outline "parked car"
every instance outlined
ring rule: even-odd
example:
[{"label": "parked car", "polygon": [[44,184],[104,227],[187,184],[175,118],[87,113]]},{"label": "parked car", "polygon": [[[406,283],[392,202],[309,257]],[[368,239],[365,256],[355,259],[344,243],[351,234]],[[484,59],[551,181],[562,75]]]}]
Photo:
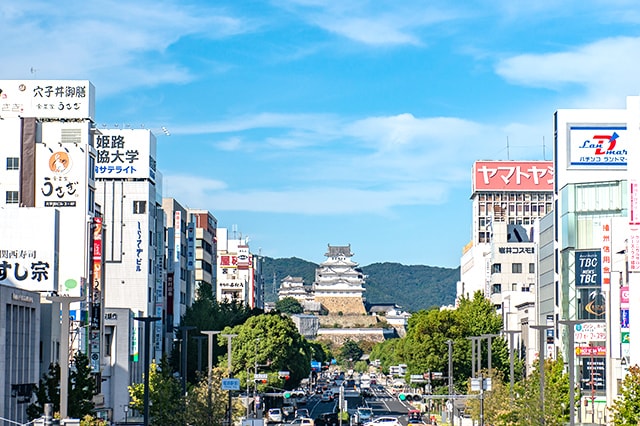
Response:
[{"label": "parked car", "polygon": [[364,424],[364,426],[402,426],[402,425],[398,419],[394,417],[386,416],[382,416]]},{"label": "parked car", "polygon": [[309,410],[305,408],[300,408],[295,411],[295,417],[297,418],[301,417],[308,418],[310,417]]},{"label": "parked car", "polygon": [[272,408],[268,410],[267,415],[267,420],[268,422],[281,423],[283,420],[283,413],[281,409],[279,408]]}]

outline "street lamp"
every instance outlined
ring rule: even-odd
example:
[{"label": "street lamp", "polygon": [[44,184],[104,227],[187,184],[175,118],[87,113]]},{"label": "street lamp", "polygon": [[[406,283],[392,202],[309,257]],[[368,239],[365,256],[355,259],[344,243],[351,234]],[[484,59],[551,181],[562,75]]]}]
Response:
[{"label": "street lamp", "polygon": [[[450,339],[446,341],[448,348],[448,392],[450,396],[453,395],[453,360],[452,358],[453,350],[452,346],[454,342]],[[452,409],[450,416],[450,420],[451,426],[455,425],[454,424],[454,420],[453,411]],[[454,407],[454,403],[452,399],[452,407]]]},{"label": "street lamp", "polygon": [[197,367],[199,372],[201,372],[202,368],[202,345],[203,341],[208,337],[204,336],[195,336],[193,337],[197,342],[198,346]]},{"label": "street lamp", "polygon": [[149,359],[150,333],[151,323],[162,319],[159,317],[134,317],[135,320],[145,323],[144,346],[144,426],[149,426]]},{"label": "street lamp", "polygon": [[539,362],[540,394],[539,398],[540,408],[540,423],[542,426],[545,422],[544,415],[544,379],[545,371],[544,373],[545,361],[546,358],[544,349],[545,335],[545,331],[549,329],[553,329],[555,327],[552,325],[530,325],[529,327],[533,329],[538,330],[539,334],[538,356]]},{"label": "street lamp", "polygon": [[[214,346],[213,344],[213,340],[216,335],[221,333],[221,331],[200,331],[208,337],[208,397],[207,401],[208,411],[208,416],[211,416],[211,403],[212,395],[211,397],[212,387],[212,379],[213,357],[213,350]],[[213,418],[209,417],[209,422],[210,424]]]}]

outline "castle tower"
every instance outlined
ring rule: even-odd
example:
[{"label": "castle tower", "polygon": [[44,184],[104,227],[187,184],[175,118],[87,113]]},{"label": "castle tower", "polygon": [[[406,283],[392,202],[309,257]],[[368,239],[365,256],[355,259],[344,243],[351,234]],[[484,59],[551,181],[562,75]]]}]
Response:
[{"label": "castle tower", "polygon": [[330,314],[336,314],[340,312],[344,315],[361,315],[366,313],[363,301],[365,275],[357,268],[358,264],[351,260],[352,255],[350,246],[334,246],[328,245],[328,251],[325,255],[327,259],[316,269],[313,291],[315,296],[315,301],[320,303]]}]

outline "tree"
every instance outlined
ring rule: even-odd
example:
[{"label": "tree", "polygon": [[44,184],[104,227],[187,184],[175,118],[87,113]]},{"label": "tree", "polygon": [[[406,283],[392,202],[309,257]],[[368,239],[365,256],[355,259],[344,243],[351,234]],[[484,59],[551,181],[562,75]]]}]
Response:
[{"label": "tree", "polygon": [[[71,361],[71,367],[69,376],[68,397],[68,417],[80,419],[92,413],[94,406],[92,399],[95,392],[95,377],[92,375],[88,356],[81,352],[76,352]],[[30,420],[43,416],[45,403],[53,403],[53,413],[60,412],[60,365],[51,363],[48,372],[43,376],[34,390],[36,401],[27,407],[27,414]]]},{"label": "tree", "polygon": [[[180,381],[172,375],[171,367],[166,357],[162,358],[160,366],[152,362],[149,372],[149,396],[150,406],[149,411],[150,425],[155,426],[162,426],[172,424],[182,424],[184,416],[184,403],[182,393],[182,389]],[[131,407],[140,412],[144,412],[144,383],[137,383],[129,386],[129,393],[131,397]]]},{"label": "tree", "polygon": [[72,366],[69,376],[71,384],[69,392],[68,416],[72,418],[82,419],[86,415],[91,414],[94,408],[94,404],[91,400],[95,394],[96,386],[95,378],[92,374],[90,364],[89,357],[82,352],[76,352],[72,362]]},{"label": "tree", "polygon": [[[238,334],[233,340],[232,364],[234,371],[234,377],[238,377],[244,382],[247,378],[247,371],[252,374],[257,364],[261,372],[269,374],[268,384],[280,387],[291,388],[298,385],[301,380],[309,376],[312,350],[305,338],[301,336],[291,318],[278,312],[272,312],[249,318],[244,324],[231,328],[224,328],[224,334]],[[290,379],[286,381],[278,377],[277,371],[290,371]],[[223,360],[221,365],[225,365],[227,361]]]},{"label": "tree", "polygon": [[193,426],[204,426],[222,424],[226,418],[227,400],[227,391],[223,391],[221,388],[222,377],[227,377],[226,369],[218,368],[214,368],[212,372],[212,379],[211,386],[209,389],[208,374],[203,374],[197,384],[190,388],[186,400],[186,423]]},{"label": "tree", "polygon": [[286,297],[277,301],[275,305],[275,309],[285,314],[299,314],[303,312],[303,308],[299,301],[292,297]]},{"label": "tree", "polygon": [[348,361],[353,363],[359,360],[362,356],[364,352],[360,347],[357,342],[350,339],[345,341],[340,350],[340,357],[342,361]]},{"label": "tree", "polygon": [[44,405],[47,403],[53,403],[53,412],[55,413],[60,411],[60,395],[59,391],[60,375],[60,366],[56,363],[51,363],[49,366],[48,372],[44,374],[37,385],[34,390],[36,401],[28,406],[26,411],[30,420],[33,420],[42,416],[44,412]]},{"label": "tree", "polygon": [[635,425],[640,417],[640,367],[637,365],[629,367],[628,373],[623,380],[620,395],[614,402],[612,409],[614,425],[618,426],[627,425]]}]

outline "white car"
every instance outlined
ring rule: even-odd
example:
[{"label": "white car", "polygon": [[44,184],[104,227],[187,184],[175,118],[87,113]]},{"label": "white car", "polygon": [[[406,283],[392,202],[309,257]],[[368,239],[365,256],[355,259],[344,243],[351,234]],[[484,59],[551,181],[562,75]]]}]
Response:
[{"label": "white car", "polygon": [[281,409],[279,408],[272,408],[268,410],[267,415],[268,422],[282,423],[283,419],[283,413]]},{"label": "white car", "polygon": [[402,426],[398,419],[394,417],[382,416],[384,417],[379,417],[370,422],[364,423],[364,426]]},{"label": "white car", "polygon": [[305,426],[314,426],[314,420],[310,418],[300,417],[299,417],[288,423],[288,425]]}]

